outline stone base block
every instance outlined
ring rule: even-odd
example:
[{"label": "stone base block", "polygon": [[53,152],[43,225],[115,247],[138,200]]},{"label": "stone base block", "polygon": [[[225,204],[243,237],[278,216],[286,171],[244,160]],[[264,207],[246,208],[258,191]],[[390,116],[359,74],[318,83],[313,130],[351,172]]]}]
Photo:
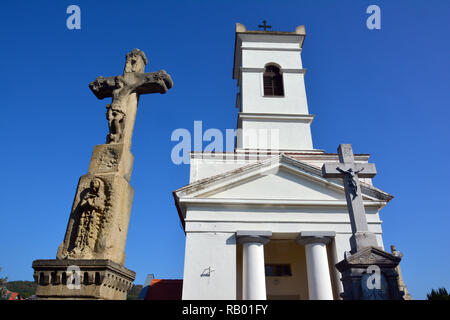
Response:
[{"label": "stone base block", "polygon": [[396,268],[401,260],[401,258],[376,247],[367,247],[353,254],[347,255],[343,260],[336,264],[336,267],[342,275],[341,279],[344,291],[341,297],[345,300],[401,300],[403,295],[398,285],[398,275]]},{"label": "stone base block", "polygon": [[355,252],[360,251],[368,247],[377,247],[377,239],[375,234],[371,232],[360,231],[353,234],[350,238],[350,242],[352,250],[352,254],[357,253]]},{"label": "stone base block", "polygon": [[95,146],[93,152],[90,164],[88,174],[98,174],[117,173],[124,177],[128,182],[130,181],[133,165],[134,157],[127,147],[123,144],[104,144]]},{"label": "stone base block", "polygon": [[76,260],[35,260],[32,265],[34,272],[34,278],[37,285],[36,296],[40,299],[44,299],[59,300],[63,299],[86,300],[125,300],[127,296],[127,292],[131,287],[136,275],[135,272],[128,269],[110,260],[92,260],[78,259]]}]

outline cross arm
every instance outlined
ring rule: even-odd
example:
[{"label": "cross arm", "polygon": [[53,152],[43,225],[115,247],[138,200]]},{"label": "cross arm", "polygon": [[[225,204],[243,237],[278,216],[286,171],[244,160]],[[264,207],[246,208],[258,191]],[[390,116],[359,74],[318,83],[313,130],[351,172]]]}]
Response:
[{"label": "cross arm", "polygon": [[90,83],[89,87],[98,99],[103,99],[108,97],[112,97],[113,94],[113,90],[116,89],[116,77],[104,77],[100,76],[96,78],[96,80]]},{"label": "cross arm", "polygon": [[97,77],[95,81],[91,82],[88,86],[98,99],[102,99],[113,96],[114,90],[119,89],[124,86],[127,93],[135,92],[139,94],[158,93],[164,94],[173,87],[173,82],[169,74],[168,75],[164,69],[157,72],[145,73],[125,73],[124,76],[108,77]]},{"label": "cross arm", "polygon": [[350,169],[357,174],[359,178],[373,178],[376,174],[376,168],[374,163],[325,163],[322,167],[322,176],[330,178],[342,178],[344,174],[339,170],[346,171]]},{"label": "cross arm", "polygon": [[170,75],[165,72],[165,70],[161,70],[157,72],[146,73],[140,74],[136,74],[137,80],[139,84],[136,88],[136,92],[140,94],[159,93],[163,94],[173,87],[173,82]]}]

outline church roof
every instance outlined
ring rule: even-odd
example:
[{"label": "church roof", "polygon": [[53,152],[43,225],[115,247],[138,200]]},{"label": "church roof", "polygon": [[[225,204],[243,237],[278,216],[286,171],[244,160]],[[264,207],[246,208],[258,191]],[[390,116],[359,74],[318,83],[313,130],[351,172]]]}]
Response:
[{"label": "church roof", "polygon": [[[285,167],[289,169],[297,171],[305,175],[310,179],[337,189],[344,190],[342,179],[323,178],[321,168],[306,163],[297,159],[295,154],[289,154],[281,153],[280,155],[272,157],[222,173],[195,181],[174,191],[173,194],[180,219],[184,228],[184,220],[180,204],[180,198],[189,199],[200,198],[216,189],[222,188],[228,184],[235,184],[239,181],[248,179],[249,174],[256,174],[260,173],[264,170],[276,167]],[[360,181],[362,195],[367,199],[374,201],[379,201],[386,203],[393,199],[393,195],[383,191],[369,184]]]},{"label": "church roof", "polygon": [[24,300],[20,295],[19,293],[10,291],[5,288],[0,288],[0,300]]},{"label": "church roof", "polygon": [[182,296],[182,290],[183,280],[179,279],[153,279],[150,284],[145,297],[144,300],[181,300]]}]

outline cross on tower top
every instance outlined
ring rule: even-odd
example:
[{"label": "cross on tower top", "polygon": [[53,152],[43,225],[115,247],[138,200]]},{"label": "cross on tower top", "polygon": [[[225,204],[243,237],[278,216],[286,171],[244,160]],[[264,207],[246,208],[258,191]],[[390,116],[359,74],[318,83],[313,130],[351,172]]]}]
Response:
[{"label": "cross on tower top", "polygon": [[263,28],[264,30],[265,32],[267,28],[272,28],[272,26],[265,24],[268,22],[265,20],[263,20],[263,25],[258,25],[258,28]]}]

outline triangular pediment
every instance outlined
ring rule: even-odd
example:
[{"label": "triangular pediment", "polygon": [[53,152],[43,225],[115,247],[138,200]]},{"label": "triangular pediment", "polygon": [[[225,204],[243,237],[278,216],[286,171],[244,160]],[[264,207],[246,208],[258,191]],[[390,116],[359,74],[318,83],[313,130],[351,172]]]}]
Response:
[{"label": "triangular pediment", "polygon": [[[196,181],[174,192],[176,199],[228,199],[233,200],[238,199],[303,201],[345,201],[344,187],[341,179],[331,179],[322,177],[320,168],[315,167],[282,154],[281,155],[255,163],[211,177]],[[390,201],[391,196],[372,186],[361,184],[361,189],[364,200],[375,201]]]},{"label": "triangular pediment", "polygon": [[257,174],[250,178],[238,181],[215,190],[202,194],[197,195],[197,197],[204,197],[216,199],[253,199],[278,200],[345,200],[345,195],[343,190],[331,187],[304,174],[287,169],[283,167],[279,167],[272,170]]},{"label": "triangular pediment", "polygon": [[367,247],[352,255],[339,262],[336,266],[341,272],[346,269],[350,267],[356,268],[361,267],[366,267],[372,265],[376,265],[380,267],[391,267],[393,268],[397,266],[401,260],[401,257],[385,251],[375,247]]}]

